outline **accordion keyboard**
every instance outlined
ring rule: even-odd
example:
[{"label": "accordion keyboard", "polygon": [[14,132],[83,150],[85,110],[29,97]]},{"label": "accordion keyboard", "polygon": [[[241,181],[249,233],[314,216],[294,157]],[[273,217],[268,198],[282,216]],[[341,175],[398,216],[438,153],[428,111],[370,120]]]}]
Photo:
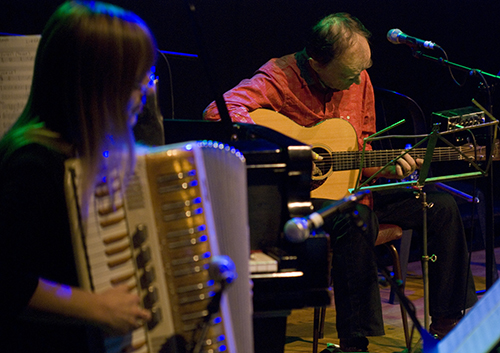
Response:
[{"label": "accordion keyboard", "polygon": [[[181,146],[164,146],[137,156],[135,174],[121,184],[118,178],[98,186],[90,201],[87,218],[83,219],[80,215],[75,196],[67,192],[69,209],[80,222],[72,222],[75,250],[82,286],[100,292],[120,284],[126,284],[141,297],[143,306],[151,311],[153,318],[131,334],[106,340],[107,353],[122,352],[144,353],[149,352],[183,352],[194,345],[194,340],[204,324],[208,327],[202,343],[202,352],[237,352],[243,344],[251,351],[251,303],[248,270],[249,239],[245,197],[235,201],[232,193],[239,188],[246,188],[246,170],[242,156],[234,156],[234,151],[209,148],[207,153],[198,148]],[[209,269],[213,257],[222,253],[242,261],[236,264],[241,280],[231,287],[227,298],[221,302],[221,310],[214,315],[207,308],[220,288],[211,275]],[[238,188],[229,188],[230,197],[220,202],[220,197],[226,193],[210,191],[212,182],[207,180],[207,174],[220,169],[228,163],[235,165],[227,173],[229,178],[237,181]],[[237,207],[225,213],[243,211],[243,215],[238,214],[228,219],[214,216],[217,208],[234,206],[236,201]],[[73,180],[66,183],[78,185],[77,165],[67,167]],[[223,182],[219,187],[228,188],[228,182],[219,177],[216,182]],[[240,332],[241,342],[236,342],[234,330]],[[233,245],[222,244],[227,236]],[[235,248],[241,255],[233,254]],[[242,325],[234,318],[241,318]],[[224,231],[221,226],[230,226]]]}]

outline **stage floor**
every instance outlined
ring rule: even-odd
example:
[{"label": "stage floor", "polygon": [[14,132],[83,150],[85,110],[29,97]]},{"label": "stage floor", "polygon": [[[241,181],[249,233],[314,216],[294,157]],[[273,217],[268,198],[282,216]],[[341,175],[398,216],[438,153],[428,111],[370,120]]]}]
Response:
[{"label": "stage floor", "polygon": [[[382,305],[386,336],[370,337],[369,351],[379,353],[395,353],[405,352],[405,343],[399,304],[394,305],[389,303],[390,288],[380,286]],[[287,321],[287,334],[285,348],[285,353],[304,352],[312,352],[313,322],[313,308],[293,310]],[[418,318],[423,327],[424,324],[424,311],[423,286],[421,265],[418,261],[409,263],[405,294],[415,306]],[[471,266],[477,291],[485,290],[485,254],[484,250],[472,252]],[[319,341],[318,353],[326,348],[328,343],[338,344],[335,323],[335,308],[331,307],[327,310],[325,323],[324,338]],[[421,352],[420,335],[414,330],[413,337],[413,347],[412,352]],[[500,263],[500,248],[495,248],[496,264]],[[412,324],[409,319],[409,327],[412,328]]]}]

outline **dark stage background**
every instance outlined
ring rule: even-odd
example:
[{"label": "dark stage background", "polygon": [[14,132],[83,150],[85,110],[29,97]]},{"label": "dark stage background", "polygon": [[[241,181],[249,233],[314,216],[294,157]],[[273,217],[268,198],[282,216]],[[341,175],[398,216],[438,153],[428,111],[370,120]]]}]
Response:
[{"label": "dark stage background", "polygon": [[[479,80],[469,76],[464,87],[460,87],[453,82],[446,68],[429,61],[413,58],[410,47],[390,44],[385,37],[389,29],[398,28],[408,35],[435,42],[446,50],[450,61],[493,74],[500,72],[500,23],[499,18],[500,2],[496,0],[381,1],[273,0],[216,0],[192,1],[196,6],[196,21],[201,29],[202,37],[197,36],[185,0],[111,0],[111,2],[134,11],[144,19],[152,29],[162,50],[193,54],[203,54],[198,43],[202,42],[208,55],[210,71],[208,76],[202,59],[190,60],[176,56],[168,56],[172,78],[164,60],[160,57],[157,67],[157,74],[160,79],[159,97],[164,118],[199,119],[205,106],[215,98],[214,88],[222,93],[250,75],[269,58],[284,55],[302,49],[305,31],[320,18],[330,13],[344,11],[357,16],[373,34],[372,45],[374,66],[369,70],[374,85],[398,91],[411,97],[419,103],[428,117],[432,112],[471,105],[472,97],[485,102],[482,91],[477,89]],[[39,34],[51,13],[63,1],[51,0],[40,1],[6,0],[0,7],[0,32],[18,34]],[[468,75],[460,71],[454,71],[458,80],[462,83]],[[493,92],[494,104],[498,101],[499,92]],[[425,51],[429,54],[442,55],[437,51]],[[215,77],[213,85],[209,83],[209,76]],[[498,84],[492,78],[488,84]],[[171,94],[174,99],[173,108]]]},{"label": "dark stage background", "polygon": [[[429,133],[431,129],[431,113],[473,105],[470,100],[474,98],[486,106],[485,89],[478,89],[480,80],[466,72],[453,70],[458,82],[466,82],[461,88],[452,80],[447,68],[431,61],[414,58],[408,46],[391,44],[385,37],[390,29],[398,28],[408,35],[437,43],[446,51],[451,62],[496,75],[500,70],[500,0],[290,0],[194,0],[196,22],[202,35],[198,36],[185,0],[110,0],[110,2],[134,11],[146,21],[156,36],[159,48],[166,51],[201,55],[200,42],[206,49],[206,60],[167,55],[169,65],[159,56],[156,72],[160,79],[159,94],[160,108],[165,119],[201,119],[203,110],[216,96],[217,91],[224,92],[249,76],[271,57],[277,57],[303,49],[306,31],[319,19],[333,12],[348,12],[359,18],[372,33],[372,57],[374,64],[369,70],[374,85],[396,91],[413,98],[421,107],[426,116]],[[62,0],[3,0],[0,6],[0,32],[15,34],[39,34],[49,17]],[[470,194],[478,187],[488,196],[489,177],[453,185]],[[500,83],[490,78],[487,82],[491,87],[494,114],[500,118]],[[462,161],[460,165],[439,165],[440,175],[471,171]],[[494,162],[493,192],[495,204],[500,200],[500,183],[496,183],[500,171],[499,162]],[[473,207],[462,203],[466,224],[468,215],[476,213]],[[426,54],[441,56],[442,52],[426,50]],[[496,205],[493,215],[500,215],[500,205]],[[500,232],[496,231],[496,241],[500,246]],[[500,217],[495,217],[496,224]]]}]

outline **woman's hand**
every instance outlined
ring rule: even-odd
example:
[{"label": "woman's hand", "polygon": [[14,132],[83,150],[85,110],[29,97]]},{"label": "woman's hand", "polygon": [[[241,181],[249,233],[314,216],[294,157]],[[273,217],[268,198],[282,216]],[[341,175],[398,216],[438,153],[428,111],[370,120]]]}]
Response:
[{"label": "woman's hand", "polygon": [[151,319],[151,313],[140,306],[140,298],[137,294],[133,294],[129,292],[127,285],[121,285],[96,295],[99,309],[98,320],[105,325],[105,329],[111,333],[123,334],[138,328]]},{"label": "woman's hand", "polygon": [[82,289],[48,281],[44,279],[39,279],[39,283],[29,303],[30,308],[47,313],[59,315],[54,317],[64,321],[71,320],[81,321],[94,324],[113,334],[125,334],[141,326],[147,321],[151,319],[151,313],[140,306],[140,297],[136,294],[131,293],[127,285],[122,285],[112,288],[100,293],[95,293]]}]

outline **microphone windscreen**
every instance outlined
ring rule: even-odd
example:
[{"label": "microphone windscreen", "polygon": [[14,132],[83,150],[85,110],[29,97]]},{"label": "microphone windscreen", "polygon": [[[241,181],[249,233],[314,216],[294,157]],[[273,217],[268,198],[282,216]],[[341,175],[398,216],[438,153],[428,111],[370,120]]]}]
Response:
[{"label": "microphone windscreen", "polygon": [[224,282],[228,284],[237,278],[237,274],[235,264],[229,256],[223,255],[218,256],[213,257],[208,269],[210,277],[217,283]]},{"label": "microphone windscreen", "polygon": [[399,44],[401,43],[401,39],[400,35],[404,33],[399,29],[392,29],[388,31],[387,36],[388,41],[394,44]]},{"label": "microphone windscreen", "polygon": [[294,218],[286,222],[284,229],[285,236],[287,240],[293,243],[299,243],[305,241],[309,237],[310,231],[309,229],[310,225],[307,219],[303,218]]}]

